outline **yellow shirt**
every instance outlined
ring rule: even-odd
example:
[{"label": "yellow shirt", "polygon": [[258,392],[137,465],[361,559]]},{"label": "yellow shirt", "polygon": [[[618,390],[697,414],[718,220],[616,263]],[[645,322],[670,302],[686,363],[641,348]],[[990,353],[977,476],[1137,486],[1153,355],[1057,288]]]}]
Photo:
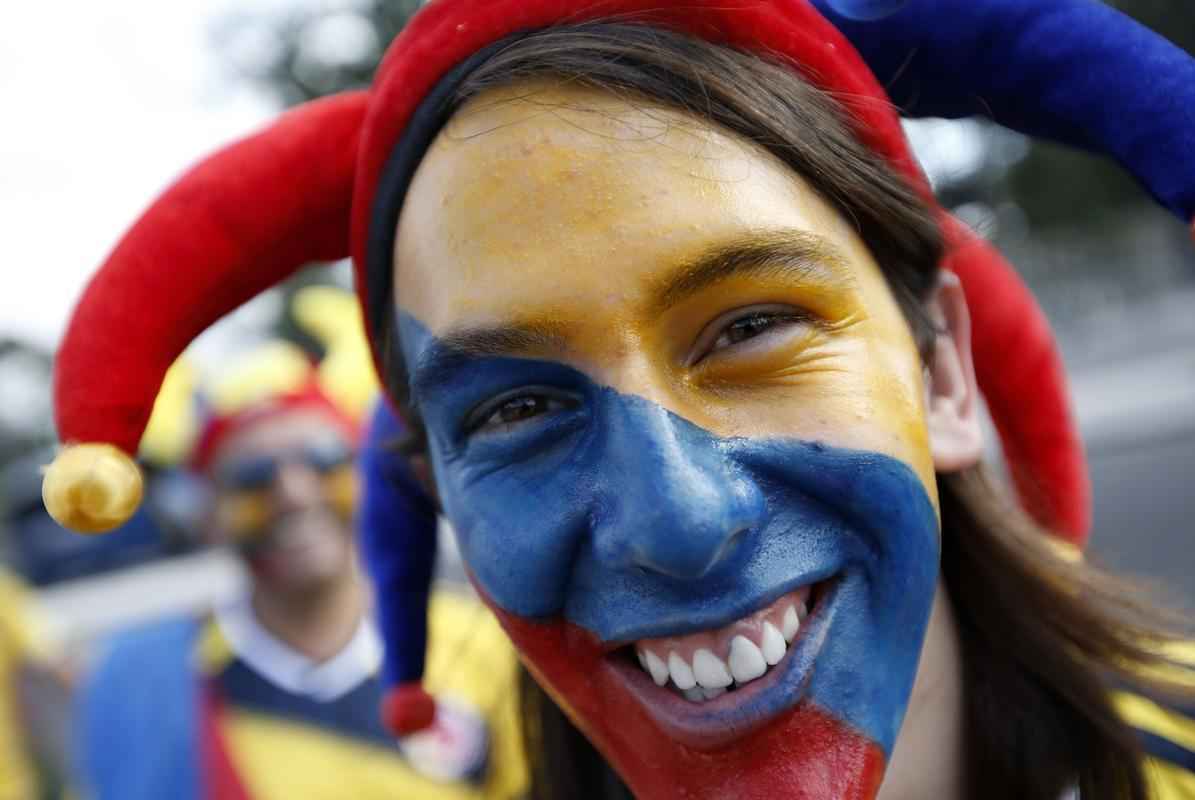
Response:
[{"label": "yellow shirt", "polygon": [[1114,700],[1124,719],[1141,734],[1147,757],[1144,771],[1152,800],[1195,800],[1195,717],[1195,708],[1179,709],[1139,694],[1122,691],[1114,693]]},{"label": "yellow shirt", "polygon": [[17,579],[7,572],[0,571],[0,800],[27,800],[37,795],[35,772],[22,733],[23,728],[17,692],[18,673],[22,667],[32,664],[47,664],[50,660],[50,650],[42,629],[37,623],[26,592]]},{"label": "yellow shirt", "polygon": [[[1124,720],[1139,733],[1147,757],[1144,770],[1153,800],[1195,800],[1195,700],[1156,699],[1139,692],[1123,690],[1112,693],[1114,701]],[[1171,644],[1164,652],[1169,659],[1179,665],[1179,669],[1167,667],[1154,669],[1157,675],[1195,689],[1195,675],[1190,671],[1195,663],[1195,642]]]}]

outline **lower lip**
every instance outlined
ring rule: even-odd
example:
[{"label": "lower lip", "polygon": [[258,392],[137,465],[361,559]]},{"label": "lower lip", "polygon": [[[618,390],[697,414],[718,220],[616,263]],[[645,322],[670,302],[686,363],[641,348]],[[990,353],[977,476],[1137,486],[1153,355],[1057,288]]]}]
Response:
[{"label": "lower lip", "polygon": [[815,605],[783,659],[763,677],[711,700],[695,703],[684,698],[669,688],[658,686],[643,670],[620,653],[603,657],[599,667],[615,685],[621,684],[640,704],[665,734],[686,745],[701,750],[717,749],[750,735],[795,706],[803,696],[834,616],[839,580],[825,584]]}]

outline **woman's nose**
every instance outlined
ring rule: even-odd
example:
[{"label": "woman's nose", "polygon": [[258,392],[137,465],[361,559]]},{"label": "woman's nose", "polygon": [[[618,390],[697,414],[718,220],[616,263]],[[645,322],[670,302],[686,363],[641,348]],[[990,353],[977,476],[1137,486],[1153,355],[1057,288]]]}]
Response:
[{"label": "woman's nose", "polygon": [[740,537],[761,524],[766,510],[762,491],[728,459],[716,436],[645,400],[635,400],[605,418],[604,487],[593,515],[594,536],[599,558],[612,567],[638,567],[685,580],[706,575],[733,552]]}]

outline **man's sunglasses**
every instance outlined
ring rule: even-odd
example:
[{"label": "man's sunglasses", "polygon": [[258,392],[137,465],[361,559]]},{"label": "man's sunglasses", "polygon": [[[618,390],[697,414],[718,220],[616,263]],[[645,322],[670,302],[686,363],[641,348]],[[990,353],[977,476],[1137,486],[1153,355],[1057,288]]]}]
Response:
[{"label": "man's sunglasses", "polygon": [[215,475],[215,481],[223,489],[234,491],[257,491],[266,489],[273,485],[285,465],[295,464],[304,466],[321,475],[326,475],[350,463],[353,456],[352,450],[342,443],[324,443],[288,451],[238,459],[222,466]]}]

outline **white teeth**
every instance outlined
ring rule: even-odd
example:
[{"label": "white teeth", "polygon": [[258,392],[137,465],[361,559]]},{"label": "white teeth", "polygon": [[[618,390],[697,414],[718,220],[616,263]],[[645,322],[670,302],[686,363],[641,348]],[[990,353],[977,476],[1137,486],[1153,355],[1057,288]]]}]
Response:
[{"label": "white teeth", "polygon": [[703,648],[696,651],[693,662],[693,672],[698,683],[704,688],[711,689],[724,688],[730,685],[733,681],[725,663],[714,655],[710,650]]},{"label": "white teeth", "polygon": [[764,621],[761,647],[761,652],[768,666],[774,666],[784,657],[787,648],[785,639],[782,633],[770,622]]},{"label": "white teeth", "polygon": [[669,669],[661,659],[656,654],[649,650],[644,651],[647,669],[650,673],[655,683],[659,686],[663,686],[668,682],[669,676]]},{"label": "white teeth", "polygon": [[690,690],[695,686],[697,682],[692,669],[684,659],[679,656],[676,652],[671,652],[668,661],[668,667],[672,680],[677,687],[683,691]]},{"label": "white teeth", "polygon": [[[751,682],[765,675],[770,668],[779,664],[796,638],[808,614],[807,603],[790,597],[779,623],[764,619],[760,628],[760,640],[758,644],[746,634],[732,635],[726,660],[715,655],[713,648],[705,647],[696,650],[690,660],[676,650],[668,650],[664,657],[643,642],[634,648],[639,662],[657,686],[669,688],[692,702],[702,702],[721,695],[725,690]],[[655,646],[664,643],[657,640]]]},{"label": "white teeth", "polygon": [[767,664],[759,647],[744,636],[738,635],[732,640],[730,649],[729,664],[732,675],[738,684],[743,684],[762,676],[767,670]]},{"label": "white teeth", "polygon": [[783,616],[781,631],[786,642],[791,643],[795,637],[800,627],[800,622],[796,608],[790,605]]}]

